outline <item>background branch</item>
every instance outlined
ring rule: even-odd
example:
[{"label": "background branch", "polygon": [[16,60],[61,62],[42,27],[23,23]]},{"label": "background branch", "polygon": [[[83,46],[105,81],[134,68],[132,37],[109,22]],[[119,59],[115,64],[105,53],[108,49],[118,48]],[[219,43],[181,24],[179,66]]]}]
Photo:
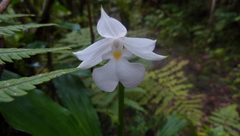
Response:
[{"label": "background branch", "polygon": [[92,22],[91,9],[90,4],[90,0],[87,0],[87,4],[88,16],[89,21],[90,33],[91,39],[91,43],[94,43],[95,39],[93,30],[92,26],[93,28]]},{"label": "background branch", "polygon": [[2,14],[7,8],[11,1],[12,0],[1,0],[0,3],[0,14]]},{"label": "background branch", "polygon": [[212,0],[210,14],[209,21],[209,25],[212,23],[214,11],[215,10],[216,0]]}]

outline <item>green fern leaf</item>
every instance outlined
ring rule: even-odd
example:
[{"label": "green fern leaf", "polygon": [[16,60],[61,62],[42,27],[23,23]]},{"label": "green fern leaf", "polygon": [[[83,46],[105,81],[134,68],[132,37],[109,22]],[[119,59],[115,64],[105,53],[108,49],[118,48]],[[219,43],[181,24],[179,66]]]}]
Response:
[{"label": "green fern leaf", "polygon": [[59,51],[69,49],[71,49],[67,47],[63,47],[61,48],[53,48],[37,49],[22,49],[12,48],[8,48],[0,49],[0,65],[3,64],[5,64],[4,61],[9,62],[13,62],[12,59],[20,60],[20,59],[24,58],[28,58],[32,55],[35,55],[36,54],[50,52]]},{"label": "green fern leaf", "polygon": [[81,70],[77,68],[70,68],[72,69],[67,69],[54,71],[49,73],[40,74],[35,76],[29,77],[25,77],[18,79],[12,79],[0,82],[0,102],[9,102],[13,100],[12,96],[22,96],[27,94],[26,90],[27,91],[31,90],[35,88],[35,85],[40,84],[62,75],[78,71],[79,70]]},{"label": "green fern leaf", "polygon": [[234,104],[217,110],[211,113],[213,115],[209,116],[209,122],[213,124],[214,126],[219,127],[223,127],[225,131],[229,132],[230,133],[235,136],[238,136],[238,131],[240,131],[240,126],[239,124],[240,118],[237,111],[236,112],[237,107],[238,106]]},{"label": "green fern leaf", "polygon": [[156,70],[149,72],[146,74],[147,79],[145,83],[142,83],[143,87],[147,92],[142,97],[140,100],[140,103],[150,105],[149,103],[154,104],[152,105],[157,105],[157,107],[155,111],[155,115],[159,115],[159,114],[163,113],[166,115],[177,113],[183,114],[184,115],[188,117],[194,124],[198,124],[200,121],[202,114],[201,110],[200,109],[202,108],[201,101],[201,97],[203,96],[191,95],[188,93],[191,89],[194,86],[188,82],[188,78],[185,76],[183,71],[182,70],[183,66],[185,66],[189,62],[185,60],[179,61],[175,59],[175,60],[170,61],[168,65],[167,65],[161,69]]},{"label": "green fern leaf", "polygon": [[24,25],[20,25],[6,26],[0,27],[0,35],[2,35],[7,36],[16,33],[14,32],[18,32],[31,28],[35,28],[47,26],[52,26],[57,24],[26,24]]},{"label": "green fern leaf", "polygon": [[0,22],[1,22],[8,19],[19,17],[33,16],[35,15],[29,14],[7,14],[5,15],[0,15]]}]

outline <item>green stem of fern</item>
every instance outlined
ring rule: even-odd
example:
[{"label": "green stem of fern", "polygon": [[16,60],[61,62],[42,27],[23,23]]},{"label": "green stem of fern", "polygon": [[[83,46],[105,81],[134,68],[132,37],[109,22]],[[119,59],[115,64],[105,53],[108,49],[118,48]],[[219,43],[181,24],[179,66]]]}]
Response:
[{"label": "green stem of fern", "polygon": [[124,120],[124,87],[121,82],[120,84],[119,82],[119,89],[118,98],[119,96],[118,101],[119,99],[118,104],[118,118],[119,122],[118,129],[118,136],[123,136]]}]

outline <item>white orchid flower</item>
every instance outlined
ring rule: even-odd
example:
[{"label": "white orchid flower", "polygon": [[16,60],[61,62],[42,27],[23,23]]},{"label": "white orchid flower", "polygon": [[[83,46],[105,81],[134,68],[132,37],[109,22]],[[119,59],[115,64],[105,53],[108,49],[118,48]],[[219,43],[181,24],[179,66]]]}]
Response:
[{"label": "white orchid flower", "polygon": [[125,57],[131,57],[132,53],[128,50],[127,49],[123,49],[123,45],[116,45],[112,46],[112,50],[102,56],[103,59],[110,59],[108,63],[103,66],[99,68],[94,69],[92,74],[93,78],[94,81],[99,88],[104,91],[108,92],[112,92],[116,87],[119,81],[122,83],[124,87],[129,88],[135,87],[141,83],[144,77],[145,73],[145,69],[143,65],[138,63],[131,63],[126,60]]},{"label": "white orchid flower", "polygon": [[87,69],[92,67],[98,64],[103,60],[102,58],[103,54],[105,54],[110,51],[113,45],[119,45],[123,46],[137,56],[141,57],[141,58],[154,61],[163,59],[166,56],[159,55],[154,53],[153,51],[155,47],[156,40],[153,40],[145,38],[132,38],[126,37],[124,36],[128,33],[125,27],[117,20],[108,16],[103,9],[102,7],[101,10],[101,17],[99,21],[98,20],[97,29],[98,33],[105,38],[101,40],[94,43],[85,49],[81,51],[75,52],[74,53],[80,61],[82,59],[82,63],[78,66],[78,68]]}]

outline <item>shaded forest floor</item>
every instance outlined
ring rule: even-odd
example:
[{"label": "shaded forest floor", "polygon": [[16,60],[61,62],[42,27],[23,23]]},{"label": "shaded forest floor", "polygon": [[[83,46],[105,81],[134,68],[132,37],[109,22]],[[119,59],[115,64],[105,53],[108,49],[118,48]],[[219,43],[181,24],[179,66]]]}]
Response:
[{"label": "shaded forest floor", "polygon": [[[188,60],[189,62],[184,68],[185,75],[189,78],[190,81],[194,86],[193,90],[189,93],[196,94],[203,94],[206,96],[202,98],[203,110],[206,118],[214,110],[223,107],[225,107],[231,104],[240,102],[237,95],[235,95],[239,93],[237,91],[232,89],[232,87],[239,89],[239,83],[233,83],[237,75],[231,75],[231,71],[225,69],[238,69],[237,66],[240,62],[234,62],[233,67],[227,65],[219,58],[214,58],[207,54],[198,54],[194,56],[191,56],[186,53],[185,47],[174,47],[174,48],[168,58],[160,62],[154,63],[156,68],[162,67],[169,63],[173,59],[177,59],[179,62],[183,60]],[[158,48],[155,52],[162,54]],[[238,112],[240,113],[240,108],[237,108]],[[204,117],[202,121],[204,122]]]}]

